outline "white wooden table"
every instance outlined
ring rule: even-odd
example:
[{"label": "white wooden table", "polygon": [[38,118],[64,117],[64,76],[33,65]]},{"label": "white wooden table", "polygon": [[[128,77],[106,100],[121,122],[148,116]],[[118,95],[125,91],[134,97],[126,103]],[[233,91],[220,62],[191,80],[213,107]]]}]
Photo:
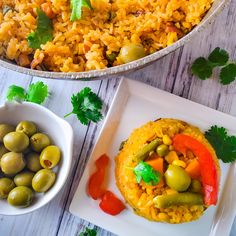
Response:
[{"label": "white wooden table", "polygon": [[[200,81],[189,74],[189,65],[198,56],[206,55],[213,49],[218,46],[224,48],[230,52],[230,57],[236,59],[236,0],[232,0],[231,4],[220,14],[215,22],[197,36],[190,43],[171,54],[151,65],[147,67],[127,75],[128,78],[135,79],[205,105],[232,115],[236,116],[236,81],[228,86],[221,86],[217,80]],[[52,236],[56,235],[69,236],[76,236],[88,225],[92,227],[94,226],[72,215],[67,211],[79,182],[90,153],[103,122],[96,125],[92,123],[88,126],[81,125],[73,115],[67,119],[73,127],[75,135],[73,162],[70,177],[62,190],[54,200],[44,207],[39,210],[27,215],[13,217],[0,215],[0,236],[16,235],[17,236]],[[70,99],[71,95],[86,86],[89,86],[106,102],[102,112],[106,115],[120,79],[118,77],[111,80],[106,80],[86,82],[48,80],[43,81],[48,84],[51,93],[50,97],[44,105],[58,115],[62,117],[71,110]],[[10,71],[0,67],[0,103],[4,103],[6,92],[9,85],[16,84],[25,87],[34,82],[41,79]],[[98,235],[111,235],[110,233],[98,228]],[[235,221],[230,236],[236,236],[236,219]]]}]

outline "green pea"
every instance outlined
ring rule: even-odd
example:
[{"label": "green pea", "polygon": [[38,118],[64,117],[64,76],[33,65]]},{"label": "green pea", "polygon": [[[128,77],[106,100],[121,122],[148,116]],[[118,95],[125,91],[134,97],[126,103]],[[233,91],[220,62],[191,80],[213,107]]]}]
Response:
[{"label": "green pea", "polygon": [[169,152],[169,149],[167,145],[163,144],[162,144],[158,146],[156,150],[157,154],[161,157],[162,157],[166,156]]},{"label": "green pea", "polygon": [[189,190],[191,192],[197,193],[201,193],[202,187],[200,181],[196,180],[192,180],[191,183]]}]

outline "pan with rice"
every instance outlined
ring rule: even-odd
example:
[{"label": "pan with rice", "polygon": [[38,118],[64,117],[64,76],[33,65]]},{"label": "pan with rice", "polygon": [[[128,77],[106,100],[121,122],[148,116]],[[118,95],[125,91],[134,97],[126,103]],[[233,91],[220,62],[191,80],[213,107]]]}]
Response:
[{"label": "pan with rice", "polygon": [[[0,3],[0,56],[5,59],[12,61],[23,67],[34,69],[58,72],[80,72],[94,70],[99,70],[127,63],[154,53],[166,47],[171,45],[190,32],[195,26],[199,24],[206,13],[212,5],[213,0],[203,0],[199,1],[191,0],[167,0],[163,1],[155,0],[124,0],[113,0],[89,1],[90,7],[83,7],[80,18],[74,19],[72,17],[71,1],[65,0],[48,0],[44,1],[40,0],[2,0]],[[48,18],[43,20],[48,23],[39,27],[39,10]],[[34,41],[39,41],[37,46],[32,46],[32,35],[42,35],[42,31],[47,34],[42,39],[39,37],[34,37]],[[40,33],[36,34],[37,29],[41,29]]]}]

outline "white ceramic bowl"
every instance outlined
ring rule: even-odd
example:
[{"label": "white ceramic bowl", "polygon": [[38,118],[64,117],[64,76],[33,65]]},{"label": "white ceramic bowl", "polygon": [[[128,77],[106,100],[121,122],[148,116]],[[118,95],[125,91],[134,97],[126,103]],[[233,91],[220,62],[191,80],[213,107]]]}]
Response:
[{"label": "white ceramic bowl", "polygon": [[0,123],[7,123],[16,125],[19,122],[23,120],[27,120],[35,122],[38,126],[39,130],[49,135],[55,145],[59,146],[62,152],[62,157],[58,168],[55,169],[57,176],[56,181],[52,188],[45,193],[40,194],[36,194],[32,204],[26,208],[16,208],[9,205],[6,200],[0,199],[0,214],[7,215],[18,215],[28,213],[40,208],[46,204],[54,198],[58,193],[65,183],[70,171],[71,163],[72,159],[73,139],[73,132],[71,127],[69,123],[59,117],[49,110],[42,106],[32,103],[25,102],[23,103],[7,103],[0,107]]}]

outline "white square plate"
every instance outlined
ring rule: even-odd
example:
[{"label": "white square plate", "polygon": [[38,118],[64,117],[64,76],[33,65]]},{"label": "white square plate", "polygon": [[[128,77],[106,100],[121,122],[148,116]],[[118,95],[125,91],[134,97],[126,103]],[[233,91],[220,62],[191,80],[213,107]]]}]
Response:
[{"label": "white square plate", "polygon": [[236,193],[233,180],[236,176],[235,165],[232,165],[220,163],[221,167],[222,175],[220,186],[221,190],[217,207],[212,206],[208,208],[202,217],[198,220],[193,222],[175,225],[161,223],[151,222],[134,214],[130,208],[115,216],[111,216],[102,212],[99,207],[99,201],[95,201],[87,195],[87,182],[90,175],[95,171],[94,162],[101,154],[105,153],[111,158],[111,165],[109,168],[107,189],[111,190],[121,199],[123,199],[116,186],[115,182],[114,167],[114,159],[117,154],[121,142],[126,139],[134,129],[149,121],[164,117],[174,118],[183,120],[199,127],[204,131],[214,125],[222,126],[229,130],[230,134],[236,134],[236,118],[193,102],[144,84],[139,82],[123,79],[120,84],[100,134],[85,170],[77,190],[70,206],[70,212],[75,215],[119,235],[129,236],[133,235],[138,236],[167,236],[171,235],[180,236],[209,236],[207,235],[216,236],[229,235],[230,230],[233,220],[236,207],[236,202],[234,199]]}]

